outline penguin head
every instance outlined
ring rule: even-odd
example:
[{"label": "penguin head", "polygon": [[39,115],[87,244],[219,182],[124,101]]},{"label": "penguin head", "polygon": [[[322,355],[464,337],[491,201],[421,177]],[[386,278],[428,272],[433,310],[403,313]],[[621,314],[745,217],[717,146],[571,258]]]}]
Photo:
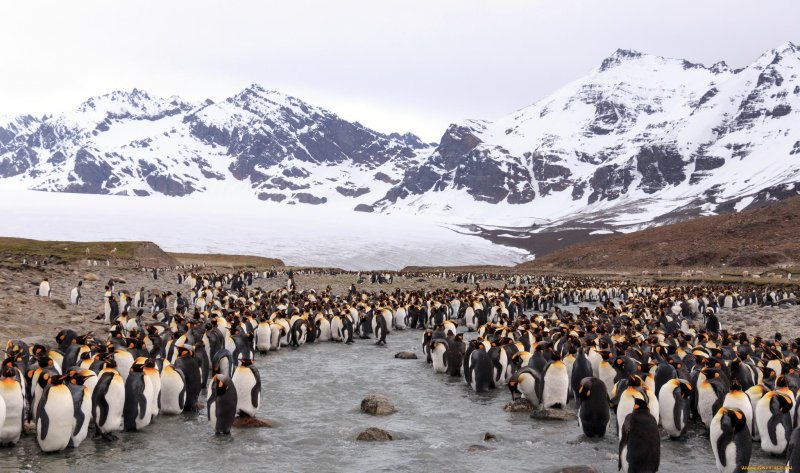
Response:
[{"label": "penguin head", "polygon": [[721,416],[720,422],[723,432],[727,432],[733,434],[740,432],[742,429],[747,427],[747,421],[745,415],[740,409],[736,408],[723,407],[718,411]]},{"label": "penguin head", "polygon": [[582,400],[586,400],[590,398],[591,394],[591,390],[593,383],[593,378],[587,377],[582,380],[578,389],[578,397]]},{"label": "penguin head", "polygon": [[776,393],[775,399],[776,397],[778,400],[779,408],[781,412],[786,413],[791,412],[794,403],[792,399],[787,395],[780,393]]},{"label": "penguin head", "polygon": [[246,359],[244,358],[239,360],[241,365],[245,367],[248,367],[253,365],[254,361],[253,359]]},{"label": "penguin head", "polygon": [[69,376],[67,375],[62,375],[50,376],[49,373],[46,373],[41,376],[46,378],[47,384],[54,385],[59,385],[64,384],[68,382]]},{"label": "penguin head", "polygon": [[513,376],[512,379],[509,380],[508,384],[508,388],[511,393],[512,397],[512,401],[515,401],[519,396],[517,376]]},{"label": "penguin head", "polygon": [[638,397],[638,396],[634,398],[634,407],[633,405],[634,412],[641,411],[647,412],[649,413],[648,409],[648,405],[647,400],[642,397]]}]

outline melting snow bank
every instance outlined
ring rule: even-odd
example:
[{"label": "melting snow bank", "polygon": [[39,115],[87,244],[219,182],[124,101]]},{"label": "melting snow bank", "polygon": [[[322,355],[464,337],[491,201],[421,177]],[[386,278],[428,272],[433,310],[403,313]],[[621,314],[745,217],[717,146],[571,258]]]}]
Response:
[{"label": "melting snow bank", "polygon": [[526,259],[527,251],[496,245],[480,237],[460,234],[449,229],[443,221],[417,216],[368,214],[323,206],[290,206],[258,201],[251,195],[234,193],[207,193],[178,198],[157,196],[137,197],[42,192],[4,188],[0,193],[0,235],[38,239],[92,241],[144,240],[153,241],[168,251],[261,255],[280,258],[288,265],[334,267],[355,270],[380,269],[399,269],[408,265],[433,265],[437,266],[489,264],[512,265]]}]

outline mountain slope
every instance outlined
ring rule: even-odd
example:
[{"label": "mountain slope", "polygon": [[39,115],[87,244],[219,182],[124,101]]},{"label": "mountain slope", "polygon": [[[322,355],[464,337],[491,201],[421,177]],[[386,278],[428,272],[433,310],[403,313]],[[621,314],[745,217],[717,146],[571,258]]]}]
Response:
[{"label": "mountain slope", "polygon": [[566,86],[545,99],[494,122],[472,120],[450,126],[435,151],[421,165],[406,171],[402,181],[372,207],[383,212],[410,211],[461,215],[466,221],[566,228],[608,228],[625,231],[696,215],[744,208],[754,201],[797,194],[800,172],[800,51],[791,42],[761,56],[755,63],[737,72],[720,62],[711,67],[619,49],[588,75]]},{"label": "mountain slope", "polygon": [[0,122],[0,177],[14,177],[27,187],[37,190],[144,196],[152,194],[182,196],[212,188],[215,181],[240,180],[262,199],[298,203],[319,204],[331,199],[345,200],[349,209],[375,192],[374,201],[427,146],[414,135],[384,135],[288,96],[253,85],[236,95],[218,103],[191,104],[177,97],[166,99],[154,97],[144,91],[118,92],[89,99],[71,113],[40,119],[21,117]]},{"label": "mountain slope", "polygon": [[704,217],[627,234],[613,236],[593,242],[574,245],[517,266],[521,269],[539,269],[551,267],[575,269],[650,268],[661,266],[702,267],[741,266],[748,267],[795,263],[800,261],[800,243],[796,237],[797,229],[800,224],[800,197],[793,197],[780,202],[766,204],[761,207],[732,214]]}]

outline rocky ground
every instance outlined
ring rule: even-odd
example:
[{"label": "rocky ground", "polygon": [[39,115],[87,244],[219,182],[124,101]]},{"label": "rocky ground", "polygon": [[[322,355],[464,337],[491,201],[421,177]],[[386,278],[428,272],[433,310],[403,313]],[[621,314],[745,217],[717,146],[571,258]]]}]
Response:
[{"label": "rocky ground", "polygon": [[[51,341],[58,331],[65,328],[72,328],[80,332],[91,331],[105,335],[106,325],[94,320],[103,311],[102,300],[105,285],[111,277],[123,282],[117,283],[115,290],[127,290],[132,294],[142,286],[147,292],[158,291],[185,292],[187,288],[177,284],[177,274],[170,270],[154,280],[151,272],[125,267],[104,266],[56,265],[40,268],[5,263],[0,266],[0,342],[13,338]],[[800,306],[782,306],[778,307],[747,307],[723,312],[720,317],[724,328],[772,337],[777,331],[791,338],[800,336]],[[357,276],[352,274],[329,275],[325,274],[305,274],[301,271],[295,271],[295,280],[299,290],[312,289],[319,291],[330,285],[334,294],[346,294],[351,284],[357,283]],[[393,284],[356,284],[361,289],[391,292],[398,288],[405,290],[471,287],[439,278],[400,277],[396,277]],[[286,277],[280,273],[276,278],[254,280],[254,285],[267,289],[282,287]],[[84,280],[82,302],[77,306],[69,304],[69,293],[79,280]],[[38,285],[43,277],[49,277],[52,293],[50,299],[34,296]],[[503,287],[504,281],[484,281],[481,287]],[[230,268],[218,268],[219,271],[230,271]]]}]

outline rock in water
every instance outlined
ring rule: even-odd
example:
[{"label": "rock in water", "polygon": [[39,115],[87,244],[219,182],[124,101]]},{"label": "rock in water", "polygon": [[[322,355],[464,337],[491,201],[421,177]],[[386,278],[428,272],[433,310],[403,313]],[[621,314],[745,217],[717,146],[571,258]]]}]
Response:
[{"label": "rock in water", "polygon": [[507,403],[503,408],[504,411],[509,412],[529,412],[533,411],[534,407],[532,403],[527,399],[521,398],[514,401]]},{"label": "rock in water", "polygon": [[238,428],[272,428],[273,426],[271,421],[265,419],[261,419],[256,417],[245,417],[236,417],[233,423],[233,427]]},{"label": "rock in water", "polygon": [[402,351],[404,352],[400,352],[395,355],[395,358],[402,359],[416,359],[418,358],[416,354],[412,352],[406,351]]},{"label": "rock in water", "polygon": [[530,417],[542,420],[556,420],[558,421],[575,420],[578,418],[575,412],[558,409],[542,409],[540,410],[533,410],[530,415]]},{"label": "rock in water", "polygon": [[358,434],[356,438],[357,441],[389,441],[393,440],[392,435],[388,432],[384,430],[378,428],[370,427]]},{"label": "rock in water", "polygon": [[471,454],[486,452],[492,450],[491,448],[480,445],[472,445],[468,447],[467,452]]},{"label": "rock in water", "polygon": [[396,410],[392,404],[386,396],[381,394],[370,393],[361,401],[361,411],[367,414],[380,416],[393,414]]},{"label": "rock in water", "polygon": [[490,432],[486,432],[484,436],[484,441],[496,441],[498,440],[495,434],[494,434]]}]

